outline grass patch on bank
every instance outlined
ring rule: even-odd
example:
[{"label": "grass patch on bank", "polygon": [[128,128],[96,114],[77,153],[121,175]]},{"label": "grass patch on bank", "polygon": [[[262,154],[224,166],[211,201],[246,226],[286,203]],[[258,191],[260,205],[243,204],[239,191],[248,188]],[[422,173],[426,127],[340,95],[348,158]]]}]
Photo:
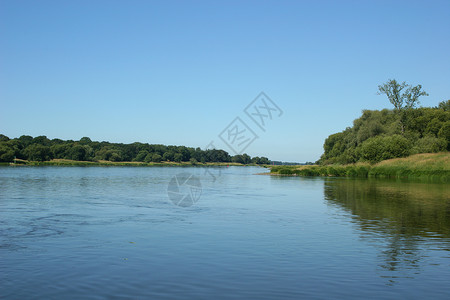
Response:
[{"label": "grass patch on bank", "polygon": [[450,152],[444,152],[442,153],[430,153],[413,155],[405,158],[401,158],[386,160],[376,164],[372,165],[368,163],[361,163],[345,165],[325,165],[289,166],[271,166],[271,174],[283,176],[323,176],[346,177],[358,177],[403,178],[410,178],[429,179],[433,180],[450,181]]}]

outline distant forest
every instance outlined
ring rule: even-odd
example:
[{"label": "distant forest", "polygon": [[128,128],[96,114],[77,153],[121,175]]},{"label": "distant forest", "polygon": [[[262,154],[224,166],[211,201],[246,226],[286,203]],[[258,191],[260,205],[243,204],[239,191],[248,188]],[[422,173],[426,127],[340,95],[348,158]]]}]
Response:
[{"label": "distant forest", "polygon": [[[379,110],[364,110],[361,117],[353,121],[353,126],[347,128],[341,132],[330,135],[324,142],[324,153],[317,163],[324,164],[347,164],[359,162],[369,162],[373,163],[388,159],[408,156],[412,154],[450,151],[450,100],[441,102],[437,107],[426,107],[414,108],[415,102],[404,102],[408,105],[403,106],[398,92],[388,95],[395,108],[391,110],[387,109]],[[393,91],[398,91],[398,87],[395,82]]]},{"label": "distant forest", "polygon": [[15,158],[32,161],[48,161],[54,159],[64,159],[80,161],[98,161],[102,160],[116,162],[132,161],[137,162],[160,162],[164,161],[179,162],[203,163],[210,162],[233,162],[245,164],[270,164],[269,158],[264,157],[251,157],[246,154],[230,156],[226,151],[213,149],[207,150],[182,146],[168,146],[156,144],[141,143],[137,142],[128,144],[92,141],[89,137],[83,137],[79,141],[55,139],[50,139],[45,136],[34,137],[26,135],[11,139],[0,133],[0,162],[12,162]]}]

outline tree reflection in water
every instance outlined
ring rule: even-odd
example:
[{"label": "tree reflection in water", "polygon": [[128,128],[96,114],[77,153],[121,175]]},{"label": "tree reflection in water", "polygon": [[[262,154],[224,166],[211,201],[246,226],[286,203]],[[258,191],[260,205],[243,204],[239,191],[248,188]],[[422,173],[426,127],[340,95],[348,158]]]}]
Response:
[{"label": "tree reflection in water", "polygon": [[404,277],[410,277],[420,272],[420,266],[427,262],[428,250],[439,250],[450,251],[450,189],[447,185],[439,183],[429,183],[393,180],[331,178],[325,181],[324,190],[325,198],[329,204],[342,208],[352,215],[353,222],[357,224],[361,230],[361,237],[370,242],[375,242],[376,247],[380,249],[380,269],[390,272],[380,276],[389,278]]}]

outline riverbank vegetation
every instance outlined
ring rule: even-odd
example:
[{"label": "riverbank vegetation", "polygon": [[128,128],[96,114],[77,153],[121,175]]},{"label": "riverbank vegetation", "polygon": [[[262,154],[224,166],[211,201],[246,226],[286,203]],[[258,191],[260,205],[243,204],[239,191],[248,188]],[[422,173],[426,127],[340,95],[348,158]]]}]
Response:
[{"label": "riverbank vegetation", "polygon": [[358,177],[365,178],[369,177],[390,178],[412,178],[432,180],[438,180],[446,182],[450,180],[450,152],[435,153],[417,154],[404,158],[399,158],[387,160],[374,164],[366,163],[360,163],[341,165],[342,164],[320,165],[290,166],[275,166],[271,167],[271,174],[283,176],[324,176],[347,177]]},{"label": "riverbank vegetation", "polygon": [[421,86],[411,87],[405,83],[399,84],[394,79],[378,87],[381,94],[386,94],[395,109],[371,110],[364,110],[361,117],[353,121],[353,126],[347,128],[341,132],[330,135],[324,142],[324,152],[317,163],[321,165],[340,164],[352,164],[360,162],[369,163],[376,163],[387,159],[405,157],[413,154],[424,153],[435,153],[450,150],[450,100],[443,101],[436,107],[415,107],[419,102],[419,96],[427,96],[425,92],[421,90]]},{"label": "riverbank vegetation", "polygon": [[83,137],[79,141],[55,139],[50,139],[45,136],[34,137],[26,135],[16,138],[11,139],[4,135],[0,134],[0,162],[9,163],[15,161],[25,161],[29,164],[49,164],[53,165],[68,164],[87,165],[99,164],[120,165],[120,163],[129,163],[145,165],[174,163],[196,165],[194,164],[220,163],[231,164],[229,163],[242,164],[270,164],[269,158],[263,157],[251,157],[246,154],[230,156],[225,150],[212,149],[204,150],[196,148],[181,146],[170,146],[155,144],[141,143],[137,143],[128,144],[92,141],[89,137]]},{"label": "riverbank vegetation", "polygon": [[383,161],[375,164],[365,163],[348,164],[344,165],[337,164],[327,165],[297,166],[275,166],[271,168],[271,175],[292,176],[324,176],[347,177],[358,177],[365,178],[369,177],[390,178],[412,178],[438,180],[446,182],[450,180],[450,152],[442,152],[440,153],[429,153],[417,154],[404,158],[396,158]]},{"label": "riverbank vegetation", "polygon": [[390,80],[384,84],[379,86],[379,94],[386,95],[394,109],[372,110],[363,110],[362,116],[354,121],[352,127],[348,127],[344,131],[330,135],[324,142],[324,153],[314,166],[275,166],[271,168],[271,174],[279,175],[310,176],[384,177],[440,179],[446,181],[450,179],[450,100],[443,101],[436,107],[416,107],[419,103],[419,97],[428,95],[420,85],[414,87],[405,83],[399,83],[395,80]]}]

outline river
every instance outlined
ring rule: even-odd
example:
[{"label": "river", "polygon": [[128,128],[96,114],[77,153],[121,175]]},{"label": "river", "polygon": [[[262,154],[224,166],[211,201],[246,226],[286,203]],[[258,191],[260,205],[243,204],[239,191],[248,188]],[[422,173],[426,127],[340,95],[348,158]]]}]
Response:
[{"label": "river", "polygon": [[196,299],[326,299],[335,298],[358,299],[364,298],[395,299],[400,297],[412,299],[448,299],[450,291],[450,188],[446,184],[391,180],[333,178],[275,177],[255,174],[266,170],[254,167],[0,167],[0,297],[4,299],[103,299],[107,298]]}]

